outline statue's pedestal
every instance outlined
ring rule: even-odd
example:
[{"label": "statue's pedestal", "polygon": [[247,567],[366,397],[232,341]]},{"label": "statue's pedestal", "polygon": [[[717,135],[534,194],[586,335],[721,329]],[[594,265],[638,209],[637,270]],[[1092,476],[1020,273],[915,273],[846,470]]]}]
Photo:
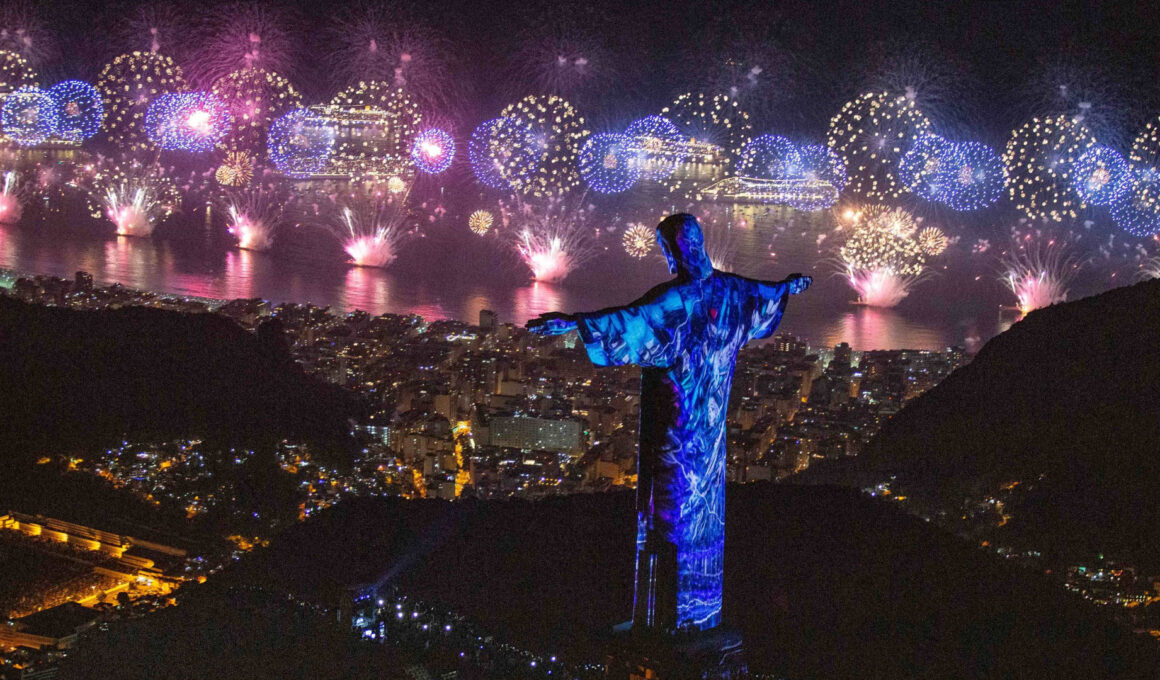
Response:
[{"label": "statue's pedestal", "polygon": [[613,633],[610,648],[611,652],[606,664],[608,680],[734,680],[746,676],[747,668],[743,657],[742,638],[739,632],[719,626],[713,630],[674,634],[642,633],[626,630],[619,630]]}]

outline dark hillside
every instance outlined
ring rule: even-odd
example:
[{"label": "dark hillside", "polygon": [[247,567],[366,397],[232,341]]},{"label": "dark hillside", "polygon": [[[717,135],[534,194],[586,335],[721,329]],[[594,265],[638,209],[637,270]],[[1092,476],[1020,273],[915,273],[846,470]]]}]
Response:
[{"label": "dark hillside", "polygon": [[1035,311],[984,346],[973,362],[909,404],[887,424],[858,459],[811,468],[801,481],[839,482],[858,485],[882,481],[894,474],[903,492],[944,508],[995,490],[1006,482],[1021,482],[1021,492],[1004,531],[1069,554],[1107,552],[1128,556],[1144,567],[1160,568],[1160,504],[1157,500],[1157,482],[1160,478],[1160,279]]},{"label": "dark hillside", "polygon": [[264,443],[290,438],[333,445],[347,438],[347,418],[357,412],[358,404],[351,394],[305,375],[276,340],[246,332],[229,319],[211,314],[188,314],[138,307],[92,312],[40,306],[0,297],[0,423],[0,452],[24,461],[44,453],[58,454],[108,444],[124,436],[162,440],[183,437],[212,439],[232,446]]},{"label": "dark hillside", "polygon": [[[843,488],[752,485],[729,488],[725,620],[743,631],[752,669],[797,679],[884,678],[1143,678],[1160,666],[1160,651],[1153,642],[1136,638],[1073,596],[886,503]],[[445,602],[477,619],[485,628],[527,649],[579,659],[602,660],[602,631],[627,617],[631,607],[633,503],[631,494],[573,496],[537,502],[448,503],[433,501],[364,500],[347,502],[280,535],[272,545],[220,575],[218,586],[259,584],[326,601],[345,584],[372,582],[382,576],[423,600]]]}]

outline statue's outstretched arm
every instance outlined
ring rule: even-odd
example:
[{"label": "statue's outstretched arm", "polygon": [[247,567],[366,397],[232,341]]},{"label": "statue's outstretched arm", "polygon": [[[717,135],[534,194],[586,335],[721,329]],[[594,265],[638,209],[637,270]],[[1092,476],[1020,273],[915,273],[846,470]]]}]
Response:
[{"label": "statue's outstretched arm", "polygon": [[576,316],[557,312],[543,313],[538,317],[527,322],[526,327],[528,331],[536,335],[547,336],[561,335],[577,329]]}]

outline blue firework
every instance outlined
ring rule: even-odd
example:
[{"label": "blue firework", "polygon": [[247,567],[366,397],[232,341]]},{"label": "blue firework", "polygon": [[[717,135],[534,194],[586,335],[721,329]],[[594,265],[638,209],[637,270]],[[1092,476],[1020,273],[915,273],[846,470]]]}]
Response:
[{"label": "blue firework", "polygon": [[640,179],[641,169],[636,157],[631,138],[626,134],[602,133],[590,137],[581,148],[578,161],[580,174],[591,189],[599,193],[607,194],[620,193],[628,190]]},{"label": "blue firework", "polygon": [[486,186],[498,189],[512,189],[512,179],[519,175],[525,176],[534,172],[539,163],[540,149],[528,139],[529,131],[514,119],[502,117],[485,122],[476,127],[469,139],[468,148],[469,161],[477,179]]},{"label": "blue firework", "polygon": [[844,160],[825,145],[816,144],[798,146],[798,153],[801,161],[802,177],[806,179],[829,182],[839,193],[843,190],[847,182],[846,166]]},{"label": "blue firework", "polygon": [[743,147],[737,162],[737,173],[742,176],[763,179],[790,179],[802,177],[802,162],[796,146],[785,137],[765,134],[755,137]]},{"label": "blue firework", "polygon": [[1104,146],[1093,146],[1081,155],[1075,163],[1071,174],[1074,188],[1084,201],[1094,206],[1106,206],[1112,204],[1120,194],[1129,189],[1129,168],[1127,162],[1119,152]]},{"label": "blue firework", "polygon": [[145,128],[150,138],[160,149],[185,151],[195,153],[210,151],[230,131],[231,117],[227,104],[211,92],[163,93],[150,104],[145,117]]},{"label": "blue firework", "polygon": [[651,115],[637,120],[630,124],[625,132],[637,152],[635,161],[639,164],[642,180],[663,181],[673,174],[678,167],[687,160],[688,155],[684,137],[674,123],[666,117],[658,115]]},{"label": "blue firework", "polygon": [[56,110],[51,99],[46,91],[33,87],[21,87],[10,94],[4,99],[0,121],[4,135],[20,146],[35,146],[48,140],[55,132],[57,128]]},{"label": "blue firework", "polygon": [[994,205],[1000,198],[1005,189],[1008,175],[1006,166],[1000,154],[991,147],[983,143],[970,141],[951,144],[948,163],[942,163],[942,168],[933,185],[933,199],[961,212],[978,210]]},{"label": "blue firework", "polygon": [[1135,236],[1148,237],[1160,233],[1160,171],[1151,167],[1132,168],[1127,184],[1127,189],[1123,191],[1112,201],[1110,210],[1112,218],[1118,227]]},{"label": "blue firework", "polygon": [[58,83],[47,90],[48,94],[52,100],[57,116],[57,136],[63,139],[78,143],[94,136],[100,129],[104,119],[104,105],[99,91],[91,84],[77,80],[69,80]]},{"label": "blue firework", "polygon": [[452,163],[456,149],[454,140],[448,132],[437,128],[430,128],[419,133],[413,140],[410,155],[417,168],[421,171],[428,174],[438,174],[446,170]]},{"label": "blue firework", "polygon": [[897,178],[909,191],[928,201],[937,201],[942,182],[946,180],[949,166],[952,162],[953,143],[940,136],[932,134],[924,134],[919,136],[912,146],[899,160],[897,170]]},{"label": "blue firework", "polygon": [[334,150],[336,134],[334,128],[328,125],[321,119],[312,115],[306,109],[295,109],[277,119],[271,126],[268,136],[267,148],[270,159],[278,170],[291,177],[303,177],[318,173],[325,168]]}]

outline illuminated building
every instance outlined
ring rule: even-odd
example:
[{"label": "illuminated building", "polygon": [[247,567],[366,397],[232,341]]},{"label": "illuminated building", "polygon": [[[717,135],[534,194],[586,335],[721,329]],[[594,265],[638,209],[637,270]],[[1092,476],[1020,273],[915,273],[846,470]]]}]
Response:
[{"label": "illuminated building", "polygon": [[581,431],[579,422],[572,420],[562,420],[517,416],[491,416],[489,423],[489,444],[495,446],[531,450],[555,451],[577,453],[581,451]]},{"label": "illuminated building", "polygon": [[379,108],[330,105],[306,106],[303,124],[306,134],[315,131],[333,137],[332,149],[319,169],[297,174],[303,179],[336,179],[399,178],[408,184],[415,174],[410,145],[397,131],[396,116]]}]

